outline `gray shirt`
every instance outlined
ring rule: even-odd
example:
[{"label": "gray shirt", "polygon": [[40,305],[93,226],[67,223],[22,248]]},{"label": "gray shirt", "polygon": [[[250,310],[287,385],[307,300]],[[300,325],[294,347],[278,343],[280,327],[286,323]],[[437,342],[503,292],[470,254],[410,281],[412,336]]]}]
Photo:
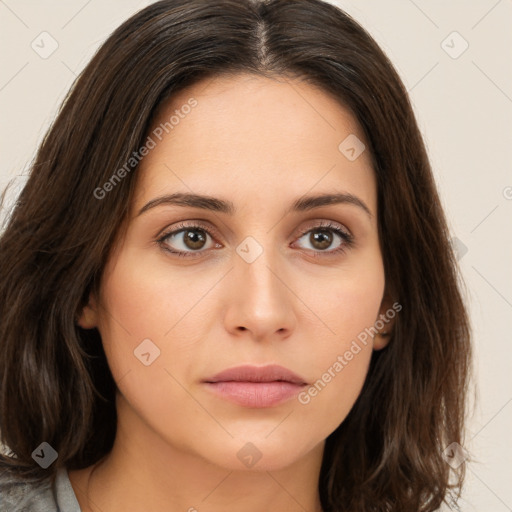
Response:
[{"label": "gray shirt", "polygon": [[80,508],[68,476],[67,470],[60,468],[57,473],[54,485],[52,485],[49,479],[38,484],[18,482],[7,478],[5,473],[0,476],[0,512],[81,512]]}]

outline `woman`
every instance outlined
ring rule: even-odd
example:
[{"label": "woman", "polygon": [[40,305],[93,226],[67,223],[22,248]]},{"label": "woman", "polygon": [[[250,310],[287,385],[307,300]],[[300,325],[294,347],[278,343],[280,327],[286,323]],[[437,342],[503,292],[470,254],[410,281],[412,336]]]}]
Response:
[{"label": "woman", "polygon": [[1,459],[3,510],[130,511],[229,511],[433,511],[459,496],[465,464],[450,464],[445,452],[463,445],[463,425],[470,353],[469,327],[446,223],[425,149],[405,88],[388,59],[369,35],[343,11],[318,0],[233,1],[163,0],[134,15],[112,34],[79,77],[40,148],[30,176],[0,241],[1,440],[7,449]]}]

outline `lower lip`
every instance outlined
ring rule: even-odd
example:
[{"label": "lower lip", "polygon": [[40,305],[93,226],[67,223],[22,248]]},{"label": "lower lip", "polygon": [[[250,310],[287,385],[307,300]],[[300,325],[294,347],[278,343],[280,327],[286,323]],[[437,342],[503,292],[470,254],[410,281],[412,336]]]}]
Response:
[{"label": "lower lip", "polygon": [[283,381],[264,382],[260,383],[252,382],[228,381],[221,381],[223,382],[207,383],[206,384],[210,390],[224,398],[245,407],[263,408],[277,405],[282,403],[297,395],[305,386]]}]

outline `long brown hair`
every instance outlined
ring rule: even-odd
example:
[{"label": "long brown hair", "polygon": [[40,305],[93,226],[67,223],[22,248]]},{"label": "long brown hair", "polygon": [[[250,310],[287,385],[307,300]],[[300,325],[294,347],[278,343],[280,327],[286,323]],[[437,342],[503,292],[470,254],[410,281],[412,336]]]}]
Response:
[{"label": "long brown hair", "polygon": [[[405,89],[389,60],[368,33],[343,11],[319,0],[162,0],[133,15],[110,36],[77,79],[39,149],[29,177],[0,240],[0,440],[11,450],[0,457],[0,468],[25,479],[54,478],[57,468],[79,469],[92,465],[111,450],[116,430],[115,385],[104,354],[98,330],[82,330],[75,321],[91,290],[97,290],[112,244],[121,229],[134,193],[136,168],[126,174],[102,199],[93,194],[143,145],[158,105],[198,80],[226,73],[253,73],[263,76],[292,76],[320,87],[352,112],[365,133],[377,181],[379,232],[388,294],[402,305],[388,347],[374,354],[363,390],[348,416],[327,439],[318,489],[324,511],[435,511],[451,494],[460,494],[465,465],[452,472],[441,451],[453,441],[462,445],[470,356],[470,327],[460,288],[457,265],[425,147]],[[35,463],[30,454],[44,440],[58,452],[58,460],[45,471]]]}]

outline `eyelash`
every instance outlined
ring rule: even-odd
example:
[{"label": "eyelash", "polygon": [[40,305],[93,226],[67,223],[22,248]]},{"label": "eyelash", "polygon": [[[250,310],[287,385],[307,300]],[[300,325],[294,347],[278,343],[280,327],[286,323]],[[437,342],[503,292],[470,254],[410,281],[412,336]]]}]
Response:
[{"label": "eyelash", "polygon": [[[322,222],[302,231],[298,237],[298,240],[311,231],[322,230],[331,231],[338,235],[342,240],[341,246],[331,251],[308,250],[313,252],[312,257],[331,257],[341,255],[354,246],[354,237],[350,234],[329,221],[322,221]],[[173,235],[176,235],[183,231],[188,230],[192,231],[199,230],[204,232],[213,239],[216,232],[211,227],[204,225],[199,221],[195,221],[191,224],[181,223],[174,227],[172,231],[166,232],[156,240],[159,246],[164,250],[179,257],[200,257],[201,253],[205,252],[204,250],[198,251],[176,251],[169,248],[165,241]]]}]

